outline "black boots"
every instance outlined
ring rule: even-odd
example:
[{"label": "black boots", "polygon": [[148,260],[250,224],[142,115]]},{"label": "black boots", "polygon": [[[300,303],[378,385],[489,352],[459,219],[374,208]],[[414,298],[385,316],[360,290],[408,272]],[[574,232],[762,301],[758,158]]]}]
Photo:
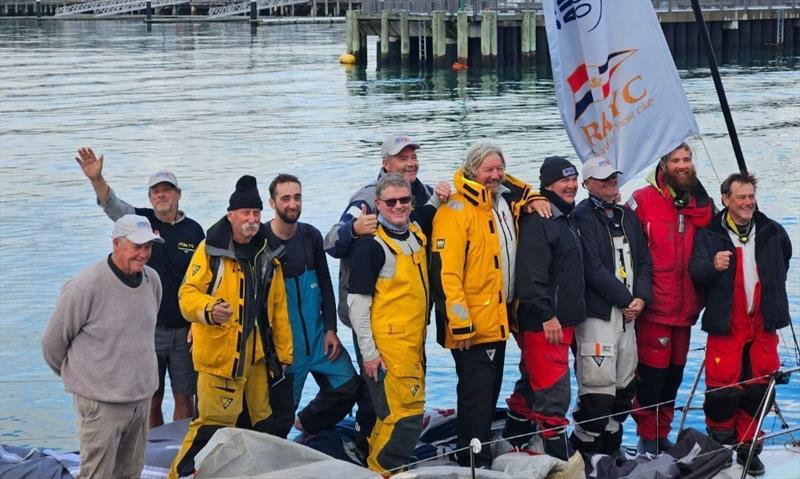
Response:
[{"label": "black boots", "polygon": [[[749,465],[747,465],[746,472],[753,476],[760,476],[765,474],[765,466],[759,457],[759,455],[763,448],[762,444],[757,443],[754,447]],[[745,443],[736,448],[737,453],[736,458],[737,463],[745,467],[752,443]]]},{"label": "black boots", "polygon": [[543,441],[543,447],[545,454],[567,462],[574,452],[570,441],[567,439],[566,432],[562,432]]},{"label": "black boots", "polygon": [[505,425],[502,435],[513,447],[520,449],[526,446],[531,439],[535,430],[535,428],[530,420],[520,418],[515,415],[509,410],[507,414]]}]

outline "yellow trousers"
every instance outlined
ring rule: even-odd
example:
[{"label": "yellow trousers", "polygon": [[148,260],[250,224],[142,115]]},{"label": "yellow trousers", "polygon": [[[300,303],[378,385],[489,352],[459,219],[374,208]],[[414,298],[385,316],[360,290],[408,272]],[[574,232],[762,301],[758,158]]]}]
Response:
[{"label": "yellow trousers", "polygon": [[390,367],[385,376],[379,383],[370,378],[365,377],[378,419],[368,440],[369,446],[368,467],[374,471],[387,475],[400,471],[389,471],[404,466],[412,454],[422,430],[425,395],[424,373],[420,362],[414,367]]},{"label": "yellow trousers", "polygon": [[[248,357],[243,376],[237,379],[230,379],[202,372],[198,372],[197,395],[197,418],[191,422],[181,448],[171,465],[168,478],[176,479],[180,476],[189,475],[195,470],[194,457],[207,443],[215,431],[223,427],[242,427],[259,431],[259,425],[271,415],[271,409],[269,404],[268,375],[265,360],[261,359],[252,364],[252,357]],[[251,343],[256,335],[251,333],[246,351],[253,351]]]}]

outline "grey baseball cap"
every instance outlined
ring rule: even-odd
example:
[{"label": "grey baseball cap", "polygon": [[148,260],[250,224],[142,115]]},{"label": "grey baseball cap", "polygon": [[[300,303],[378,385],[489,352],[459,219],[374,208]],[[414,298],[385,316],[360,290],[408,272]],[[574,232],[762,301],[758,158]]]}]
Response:
[{"label": "grey baseball cap", "polygon": [[381,153],[382,157],[397,155],[401,150],[408,146],[412,146],[416,149],[420,148],[420,145],[414,142],[406,135],[392,135],[385,139],[381,148]]},{"label": "grey baseball cap", "polygon": [[582,176],[585,180],[591,178],[599,180],[603,180],[615,174],[621,174],[622,172],[615,168],[611,161],[603,157],[593,157],[584,163],[582,169]]},{"label": "grey baseball cap", "polygon": [[115,223],[111,238],[125,238],[134,243],[140,245],[152,241],[158,243],[164,243],[164,240],[157,234],[153,232],[150,222],[146,217],[132,214],[127,214],[118,219]]},{"label": "grey baseball cap", "polygon": [[179,188],[178,183],[175,175],[171,171],[162,170],[152,175],[149,180],[148,188],[151,188],[156,185],[160,183],[165,182],[170,184],[176,188]]}]

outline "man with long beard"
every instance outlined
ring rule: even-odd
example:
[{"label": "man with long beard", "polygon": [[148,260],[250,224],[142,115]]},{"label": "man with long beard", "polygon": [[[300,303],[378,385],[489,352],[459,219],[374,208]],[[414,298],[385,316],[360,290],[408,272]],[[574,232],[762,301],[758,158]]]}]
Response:
[{"label": "man with long beard", "polygon": [[[284,251],[280,258],[283,271],[293,340],[294,360],[286,372],[286,381],[282,384],[271,384],[270,398],[273,414],[267,421],[274,426],[267,431],[286,438],[293,422],[297,429],[312,435],[333,427],[350,412],[360,392],[360,384],[348,352],[343,348],[337,335],[335,298],[320,231],[310,224],[299,222],[302,209],[302,188],[298,178],[289,174],[281,174],[273,179],[269,187],[270,198],[269,203],[275,212],[275,217],[265,224],[269,249],[276,251],[282,247]],[[295,422],[294,415],[300,401],[304,384],[310,372],[321,389],[316,397],[299,413]]]},{"label": "man with long beard", "polygon": [[182,445],[171,465],[168,477],[191,476],[195,471],[195,457],[219,428],[239,427],[266,433],[267,420],[271,414],[268,383],[281,378],[292,361],[292,336],[281,264],[277,257],[279,253],[268,249],[266,227],[261,224],[262,201],[258,192],[256,177],[245,175],[237,181],[235,190],[230,197],[227,213],[207,231],[206,238],[196,249],[179,292],[179,304],[184,317],[192,323],[193,347],[193,362],[198,374],[197,393],[197,414],[190,424]]},{"label": "man with long beard", "polygon": [[673,446],[668,437],[674,415],[674,401],[681,383],[687,358],[691,328],[704,304],[703,294],[694,284],[688,273],[695,231],[708,225],[713,213],[713,203],[698,180],[692,160],[692,149],[683,143],[660,159],[655,171],[647,178],[650,184],[635,191],[628,204],[638,217],[648,241],[653,263],[653,282],[652,301],[638,319],[636,329],[639,361],[637,369],[638,381],[633,416],[636,421],[640,452],[658,453]]}]

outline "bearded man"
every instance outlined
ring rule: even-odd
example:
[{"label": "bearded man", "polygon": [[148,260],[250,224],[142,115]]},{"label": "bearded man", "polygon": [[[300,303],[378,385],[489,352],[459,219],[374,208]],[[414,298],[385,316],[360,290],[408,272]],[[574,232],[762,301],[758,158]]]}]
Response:
[{"label": "bearded man", "polygon": [[[312,225],[298,221],[302,211],[302,189],[300,181],[295,175],[278,174],[269,185],[270,205],[275,213],[274,218],[266,223],[266,233],[269,249],[276,251],[282,248],[284,253],[280,257],[284,280],[293,341],[294,361],[287,370],[283,384],[272,382],[270,386],[270,401],[273,414],[268,420],[267,432],[286,438],[293,424],[297,429],[308,434],[316,434],[332,427],[349,414],[359,395],[360,383],[350,357],[337,336],[336,304],[321,233]],[[294,417],[301,399],[302,389],[310,372],[321,389],[315,398]]]},{"label": "bearded man", "polygon": [[[685,142],[658,161],[657,169],[647,178],[650,184],[635,191],[628,204],[638,217],[647,238],[653,264],[652,301],[638,319],[636,327],[638,351],[637,386],[633,417],[636,421],[640,452],[659,453],[673,446],[668,437],[674,415],[674,401],[683,377],[690,340],[690,331],[704,305],[704,294],[693,282],[688,272],[695,231],[707,226],[713,215],[714,204],[697,178],[692,159],[692,150]],[[662,403],[657,408],[652,405]]]}]

